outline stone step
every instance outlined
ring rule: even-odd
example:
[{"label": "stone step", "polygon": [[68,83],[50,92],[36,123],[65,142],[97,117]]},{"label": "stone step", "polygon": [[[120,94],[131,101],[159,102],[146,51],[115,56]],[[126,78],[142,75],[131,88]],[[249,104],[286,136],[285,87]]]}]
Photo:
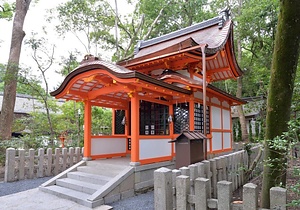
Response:
[{"label": "stone step", "polygon": [[89,166],[95,167],[101,169],[101,168],[104,169],[110,168],[113,169],[121,170],[129,166],[129,161],[125,161],[121,159],[117,162],[118,159],[104,159],[106,160],[102,160],[88,161],[87,160],[86,165]]},{"label": "stone step", "polygon": [[90,197],[90,194],[80,192],[70,189],[55,185],[51,185],[53,186],[44,187],[40,187],[40,190],[57,196],[61,198],[64,198],[75,202],[82,205],[86,206],[90,208],[94,208],[95,207],[103,204],[104,203],[103,199],[100,199],[92,202],[87,199]]},{"label": "stone step", "polygon": [[105,167],[98,168],[100,167],[84,166],[79,166],[77,169],[77,171],[88,173],[92,174],[105,176],[113,178],[114,177],[119,174],[122,170],[124,170],[123,168],[115,169],[117,168]]},{"label": "stone step", "polygon": [[86,182],[99,185],[103,185],[105,184],[113,178],[110,177],[101,175],[97,175],[89,173],[87,173],[79,171],[73,171],[75,172],[70,172],[67,174],[67,178],[74,179],[80,181]]},{"label": "stone step", "polygon": [[82,192],[90,194],[92,194],[102,187],[103,185],[94,184],[69,178],[63,178],[61,179],[57,179],[56,181],[56,185],[59,186],[71,189]]}]

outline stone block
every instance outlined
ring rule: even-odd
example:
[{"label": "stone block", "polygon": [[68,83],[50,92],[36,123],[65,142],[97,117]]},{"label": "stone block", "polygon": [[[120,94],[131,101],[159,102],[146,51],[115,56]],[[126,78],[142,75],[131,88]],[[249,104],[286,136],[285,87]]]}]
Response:
[{"label": "stone block", "polygon": [[125,191],[121,192],[121,200],[132,197],[136,194],[134,194],[134,189],[132,189]]},{"label": "stone block", "polygon": [[120,192],[122,192],[127,191],[131,189],[133,190],[134,188],[134,174],[131,175],[123,181],[120,185]]},{"label": "stone block", "polygon": [[118,186],[114,188],[111,192],[110,192],[104,197],[108,197],[118,194],[120,194],[120,185],[118,185]]},{"label": "stone block", "polygon": [[110,195],[111,196],[108,195],[104,197],[104,203],[107,204],[115,202],[120,200],[121,199],[121,195],[119,192],[118,194]]}]

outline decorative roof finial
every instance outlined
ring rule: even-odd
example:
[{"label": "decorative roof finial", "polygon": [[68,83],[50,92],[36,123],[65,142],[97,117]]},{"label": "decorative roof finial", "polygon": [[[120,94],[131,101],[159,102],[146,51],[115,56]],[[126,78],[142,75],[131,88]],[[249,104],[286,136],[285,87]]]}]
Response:
[{"label": "decorative roof finial", "polygon": [[225,8],[219,12],[219,24],[218,22],[219,29],[221,29],[226,21],[228,20],[231,14],[230,9],[227,7]]},{"label": "decorative roof finial", "polygon": [[81,64],[92,61],[99,60],[101,60],[99,58],[94,56],[90,54],[88,54],[84,56],[84,59],[79,63]]}]

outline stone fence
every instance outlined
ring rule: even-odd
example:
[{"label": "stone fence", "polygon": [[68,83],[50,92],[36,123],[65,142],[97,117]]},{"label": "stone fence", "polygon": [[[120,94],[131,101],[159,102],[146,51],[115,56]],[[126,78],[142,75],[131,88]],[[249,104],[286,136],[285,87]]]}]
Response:
[{"label": "stone fence", "polygon": [[[181,175],[185,175],[190,176],[193,180],[198,177],[202,177],[206,178],[210,180],[211,192],[212,196],[216,197],[217,193],[217,182],[225,180],[231,182],[233,190],[235,190],[242,186],[247,181],[245,176],[245,172],[248,168],[250,162],[251,164],[258,154],[260,149],[261,149],[259,145],[251,148],[251,154],[248,154],[245,150],[241,150],[236,152],[206,160],[201,162],[184,167],[181,167],[180,170],[173,170],[174,174],[178,176]],[[254,178],[255,174],[261,172],[263,168],[262,162],[263,154],[258,162],[260,162],[250,175],[248,178]]]},{"label": "stone fence", "polygon": [[43,177],[48,176],[55,176],[69,167],[77,163],[82,160],[83,154],[83,148],[78,147],[74,148],[56,148],[53,155],[52,148],[48,148],[45,154],[45,150],[41,148],[36,151],[33,149],[29,149],[29,152],[22,149],[17,150],[13,148],[7,148],[6,152],[5,173],[4,182],[10,182],[25,179],[30,179]]},{"label": "stone fence", "polygon": [[[166,168],[159,168],[154,173],[154,205],[156,210],[170,210],[174,209],[179,210],[193,210],[191,209],[200,210],[214,209],[223,210],[258,210],[258,189],[256,185],[251,183],[245,184],[243,187],[243,201],[233,201],[233,182],[224,181],[220,181],[216,184],[217,188],[216,196],[211,196],[210,180],[206,178],[194,177],[195,176],[179,175],[180,174],[186,174],[189,172],[185,169],[172,171]],[[279,187],[274,187],[270,189],[270,205],[271,209],[286,210],[287,190]]]}]

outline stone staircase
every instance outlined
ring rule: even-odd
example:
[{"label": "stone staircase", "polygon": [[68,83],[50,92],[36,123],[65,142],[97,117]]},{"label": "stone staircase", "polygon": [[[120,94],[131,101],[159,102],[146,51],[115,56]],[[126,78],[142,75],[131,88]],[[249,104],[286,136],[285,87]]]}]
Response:
[{"label": "stone staircase", "polygon": [[112,158],[112,159],[89,161],[82,161],[40,186],[40,190],[75,202],[91,208],[116,201],[122,199],[133,196],[134,194],[134,168],[129,165],[129,160],[125,158]]}]

